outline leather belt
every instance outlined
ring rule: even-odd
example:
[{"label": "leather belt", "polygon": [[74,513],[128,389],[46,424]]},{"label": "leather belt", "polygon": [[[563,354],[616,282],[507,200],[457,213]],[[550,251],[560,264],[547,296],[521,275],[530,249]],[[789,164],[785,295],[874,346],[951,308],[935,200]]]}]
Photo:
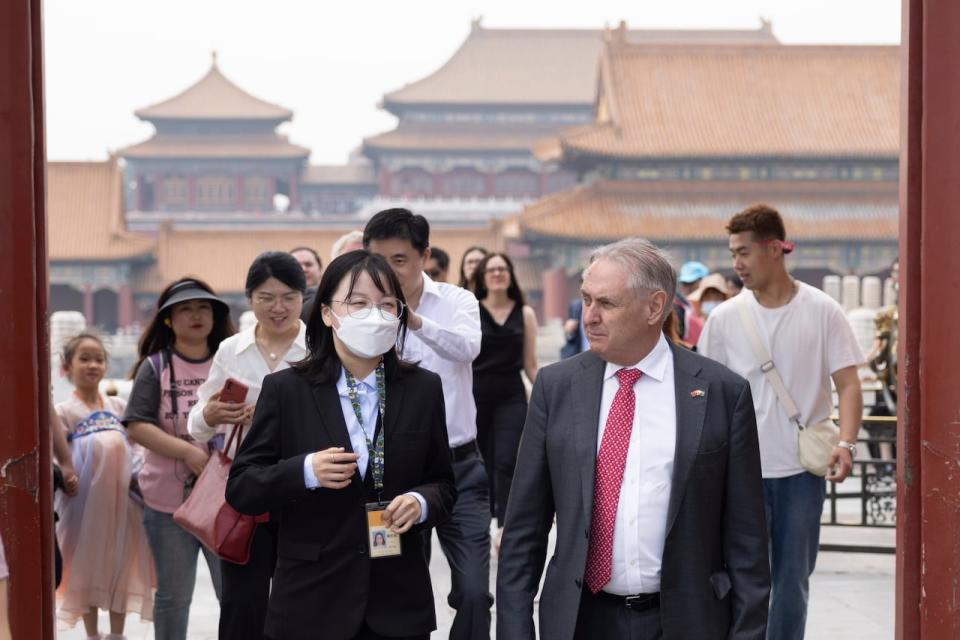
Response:
[{"label": "leather belt", "polygon": [[594,595],[597,597],[631,610],[640,612],[659,607],[660,603],[660,593],[645,593],[627,596],[611,594],[602,591]]},{"label": "leather belt", "polygon": [[479,455],[479,451],[476,440],[449,449],[451,462],[457,462],[469,459]]}]

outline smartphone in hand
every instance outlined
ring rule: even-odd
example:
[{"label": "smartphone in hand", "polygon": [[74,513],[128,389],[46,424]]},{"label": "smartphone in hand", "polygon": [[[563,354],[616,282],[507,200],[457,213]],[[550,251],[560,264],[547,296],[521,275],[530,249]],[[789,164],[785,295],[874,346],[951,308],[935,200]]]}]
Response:
[{"label": "smartphone in hand", "polygon": [[228,378],[223,386],[219,400],[220,402],[242,404],[244,403],[248,392],[248,387],[242,383],[232,378]]}]

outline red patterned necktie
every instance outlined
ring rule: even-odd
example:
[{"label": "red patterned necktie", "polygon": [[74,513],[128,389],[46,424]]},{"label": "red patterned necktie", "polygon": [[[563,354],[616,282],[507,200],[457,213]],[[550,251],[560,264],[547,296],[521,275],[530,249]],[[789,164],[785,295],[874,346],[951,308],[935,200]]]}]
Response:
[{"label": "red patterned necktie", "polygon": [[586,585],[593,593],[597,593],[610,581],[615,521],[633,424],[636,397],[633,386],[643,373],[637,369],[621,369],[615,373],[620,383],[609,412],[596,462],[594,496],[590,537],[585,576]]}]

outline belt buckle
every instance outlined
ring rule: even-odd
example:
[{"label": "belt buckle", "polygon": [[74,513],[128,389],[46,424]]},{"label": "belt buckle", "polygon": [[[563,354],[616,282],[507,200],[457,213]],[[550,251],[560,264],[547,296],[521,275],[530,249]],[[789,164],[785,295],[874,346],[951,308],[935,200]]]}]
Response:
[{"label": "belt buckle", "polygon": [[624,599],[624,606],[628,609],[642,609],[647,608],[652,597],[650,594],[637,594],[639,595],[627,596]]}]

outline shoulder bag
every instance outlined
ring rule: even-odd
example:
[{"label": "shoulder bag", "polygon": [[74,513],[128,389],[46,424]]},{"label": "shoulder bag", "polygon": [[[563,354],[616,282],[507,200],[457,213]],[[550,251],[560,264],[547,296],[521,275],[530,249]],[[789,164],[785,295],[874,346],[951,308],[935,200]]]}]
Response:
[{"label": "shoulder bag", "polygon": [[220,558],[233,563],[243,565],[249,561],[250,549],[257,524],[269,521],[269,513],[253,516],[239,513],[226,502],[225,491],[232,461],[225,452],[231,451],[231,444],[236,437],[238,444],[242,436],[243,427],[234,425],[223,451],[217,450],[213,451],[206,466],[198,478],[186,501],[174,512],[173,517],[178,524],[197,538]]}]

